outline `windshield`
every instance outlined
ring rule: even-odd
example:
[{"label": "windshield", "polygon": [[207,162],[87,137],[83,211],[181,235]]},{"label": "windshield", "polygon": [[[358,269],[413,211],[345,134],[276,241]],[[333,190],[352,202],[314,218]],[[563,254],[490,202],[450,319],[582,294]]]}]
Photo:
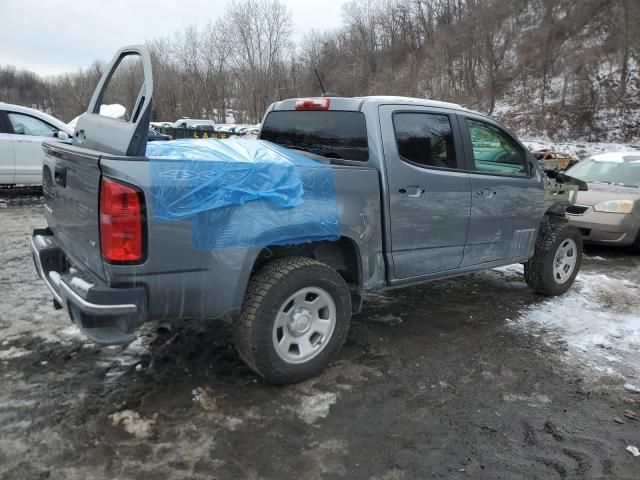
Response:
[{"label": "windshield", "polygon": [[368,149],[367,136],[364,116],[361,112],[347,111],[273,111],[267,115],[259,138],[287,147],[307,151],[324,157],[362,161],[368,161]]},{"label": "windshield", "polygon": [[603,183],[640,188],[640,157],[620,157],[620,159],[615,161],[611,160],[604,161],[591,158],[583,161],[579,163],[567,171],[567,175],[589,183]]}]

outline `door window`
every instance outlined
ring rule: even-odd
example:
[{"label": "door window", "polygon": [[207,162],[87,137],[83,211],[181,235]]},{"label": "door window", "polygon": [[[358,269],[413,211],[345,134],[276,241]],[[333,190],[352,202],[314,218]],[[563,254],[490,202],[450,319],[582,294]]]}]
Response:
[{"label": "door window", "polygon": [[17,113],[8,113],[8,119],[11,124],[15,134],[32,136],[53,137],[58,130],[51,125],[41,120],[31,116]]},{"label": "door window", "polygon": [[[136,112],[134,112],[145,80],[143,62],[141,56],[135,52],[122,57],[110,78],[103,93],[100,104],[101,104],[98,114],[124,121],[136,121]],[[138,104],[138,109],[142,106]]]},{"label": "door window", "polygon": [[494,174],[517,175],[528,176],[526,152],[503,132],[494,126],[476,120],[466,119],[471,141],[474,164],[474,170]]},{"label": "door window", "polygon": [[454,147],[454,140],[450,121],[447,115],[420,113],[406,113],[394,113],[393,120],[396,143],[400,157],[404,160],[424,167],[454,169],[458,169]]}]

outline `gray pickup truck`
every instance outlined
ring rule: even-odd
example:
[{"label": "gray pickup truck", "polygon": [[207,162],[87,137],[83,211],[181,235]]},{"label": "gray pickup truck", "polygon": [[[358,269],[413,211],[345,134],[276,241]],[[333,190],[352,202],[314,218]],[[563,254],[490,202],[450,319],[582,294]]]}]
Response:
[{"label": "gray pickup truck", "polygon": [[[232,319],[234,342],[241,358],[260,376],[274,383],[298,382],[321,371],[338,351],[347,336],[352,312],[358,312],[368,292],[400,287],[515,263],[523,263],[526,283],[540,294],[557,295],[569,290],[580,268],[582,249],[580,233],[565,219],[566,202],[545,193],[546,176],[527,149],[499,123],[481,114],[450,103],[400,97],[328,97],[282,100],[268,107],[258,138],[326,166],[332,174],[339,231],[337,238],[232,248],[194,248],[192,219],[158,220],[154,211],[152,178],[146,144],[152,102],[152,75],[150,57],[144,46],[119,50],[98,85],[87,110],[78,121],[72,144],[44,142],[43,187],[48,228],[33,231],[31,246],[37,272],[53,294],[55,308],[66,308],[73,322],[94,342],[105,345],[131,342],[142,322],[191,318]],[[121,120],[101,116],[98,111],[115,70],[129,56],[135,56],[142,66],[144,78],[129,119]],[[190,142],[222,142],[218,140],[183,140]]]}]

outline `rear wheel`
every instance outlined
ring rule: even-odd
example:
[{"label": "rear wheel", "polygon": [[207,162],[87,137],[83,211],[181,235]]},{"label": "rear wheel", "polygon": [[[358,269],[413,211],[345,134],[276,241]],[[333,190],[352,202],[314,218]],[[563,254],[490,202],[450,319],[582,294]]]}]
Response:
[{"label": "rear wheel", "polygon": [[351,313],[351,302],[349,290],[343,278],[332,268],[318,261],[304,257],[286,257],[270,262],[252,276],[240,314],[234,321],[234,341],[237,351],[248,366],[267,380],[274,383],[294,383],[310,377],[324,369],[343,344],[349,328]]},{"label": "rear wheel", "polygon": [[565,293],[573,284],[580,268],[582,256],[582,239],[580,233],[575,227],[563,222],[549,222],[542,227],[537,238],[533,257],[524,265],[525,280],[530,287],[537,292],[546,295],[559,295]]}]

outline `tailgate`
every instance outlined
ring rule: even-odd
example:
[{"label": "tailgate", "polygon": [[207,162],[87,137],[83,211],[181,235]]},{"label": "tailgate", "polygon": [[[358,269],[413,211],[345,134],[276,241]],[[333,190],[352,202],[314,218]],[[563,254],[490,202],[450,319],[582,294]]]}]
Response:
[{"label": "tailgate", "polygon": [[100,153],[63,144],[44,143],[45,159],[43,177],[43,192],[45,203],[45,213],[49,228],[62,246],[69,258],[85,267],[100,278],[105,278],[100,248],[99,223],[99,208],[100,172],[99,165]]},{"label": "tailgate", "polygon": [[[98,277],[104,279],[105,273],[100,244],[100,188],[102,176],[100,162],[103,155],[116,155],[126,158],[144,155],[148,134],[152,94],[152,77],[149,53],[145,46],[131,46],[119,50],[106,70],[94,92],[86,112],[79,117],[75,130],[72,145],[44,142],[45,160],[43,167],[43,191],[47,221],[51,232],[71,262],[90,271]],[[100,114],[100,107],[104,104],[123,104],[126,112],[124,118],[112,118]]]}]

